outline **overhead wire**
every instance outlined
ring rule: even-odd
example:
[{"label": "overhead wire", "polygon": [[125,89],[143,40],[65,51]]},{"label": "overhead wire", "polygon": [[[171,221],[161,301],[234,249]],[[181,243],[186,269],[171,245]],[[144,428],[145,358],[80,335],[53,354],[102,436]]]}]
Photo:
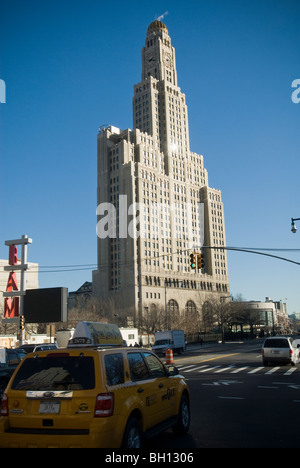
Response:
[{"label": "overhead wire", "polygon": [[[178,254],[182,254],[186,252],[201,249],[223,250],[230,251],[243,252],[257,254],[267,256],[299,265],[300,263],[287,258],[265,253],[266,252],[300,252],[300,249],[272,248],[237,247],[223,246],[200,246],[191,248],[176,250],[176,252],[173,251],[152,257],[152,256],[147,257],[148,260],[152,260]],[[40,265],[36,268],[30,268],[27,272],[52,273],[92,270],[98,267],[97,263],[90,263],[86,264],[57,265]],[[123,266],[131,263],[131,261],[121,261],[117,263],[121,266]],[[101,268],[106,268],[110,264],[106,263],[107,264],[101,264]]]}]

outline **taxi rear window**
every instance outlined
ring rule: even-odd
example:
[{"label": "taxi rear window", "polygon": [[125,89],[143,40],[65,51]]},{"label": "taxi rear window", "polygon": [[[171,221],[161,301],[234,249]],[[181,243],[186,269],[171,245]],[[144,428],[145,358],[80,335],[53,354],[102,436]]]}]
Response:
[{"label": "taxi rear window", "polygon": [[95,388],[95,380],[94,359],[90,356],[69,356],[62,355],[60,356],[56,354],[55,357],[50,355],[46,357],[35,357],[24,360],[22,365],[16,375],[12,384],[12,389],[17,390],[42,390],[86,390]]}]

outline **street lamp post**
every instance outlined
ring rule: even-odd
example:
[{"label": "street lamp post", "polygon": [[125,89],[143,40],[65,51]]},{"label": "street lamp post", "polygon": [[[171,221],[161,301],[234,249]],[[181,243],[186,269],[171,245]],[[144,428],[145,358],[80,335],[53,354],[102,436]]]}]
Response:
[{"label": "street lamp post", "polygon": [[[224,310],[222,306],[221,311],[221,318],[220,316],[221,322],[221,328],[222,340],[222,344],[226,343],[225,342],[225,321]],[[225,301],[227,298],[231,298],[230,294],[229,296],[222,296],[220,297],[220,301],[221,303],[225,303]]]},{"label": "street lamp post", "polygon": [[300,218],[291,218],[291,230],[294,234],[295,233],[297,232],[296,224],[295,226],[295,221],[299,221],[300,219]]}]

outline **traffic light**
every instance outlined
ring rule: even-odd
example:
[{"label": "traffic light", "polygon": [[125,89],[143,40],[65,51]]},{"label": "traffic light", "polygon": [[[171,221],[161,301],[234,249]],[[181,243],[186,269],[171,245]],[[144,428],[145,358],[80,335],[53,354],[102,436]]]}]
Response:
[{"label": "traffic light", "polygon": [[23,331],[25,327],[25,322],[24,315],[20,316],[20,330],[21,330]]},{"label": "traffic light", "polygon": [[196,256],[194,252],[190,254],[190,265],[191,269],[196,269]]},{"label": "traffic light", "polygon": [[197,254],[197,268],[199,269],[203,269],[205,265],[204,256],[202,252]]},{"label": "traffic light", "polygon": [[9,265],[17,265],[18,260],[17,258],[17,254],[18,250],[16,246],[14,245],[10,245],[9,248]]}]

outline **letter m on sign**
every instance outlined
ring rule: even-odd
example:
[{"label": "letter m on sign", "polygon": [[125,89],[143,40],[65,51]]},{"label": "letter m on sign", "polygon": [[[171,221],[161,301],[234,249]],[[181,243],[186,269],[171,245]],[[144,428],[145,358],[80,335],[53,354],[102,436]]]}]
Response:
[{"label": "letter m on sign", "polygon": [[[11,318],[18,317],[19,315],[19,297],[15,297],[13,298],[7,297],[9,298],[5,298],[4,307],[4,318]],[[7,292],[17,291],[18,289],[17,283],[16,274],[15,272],[11,272],[8,281],[6,291]]]}]

